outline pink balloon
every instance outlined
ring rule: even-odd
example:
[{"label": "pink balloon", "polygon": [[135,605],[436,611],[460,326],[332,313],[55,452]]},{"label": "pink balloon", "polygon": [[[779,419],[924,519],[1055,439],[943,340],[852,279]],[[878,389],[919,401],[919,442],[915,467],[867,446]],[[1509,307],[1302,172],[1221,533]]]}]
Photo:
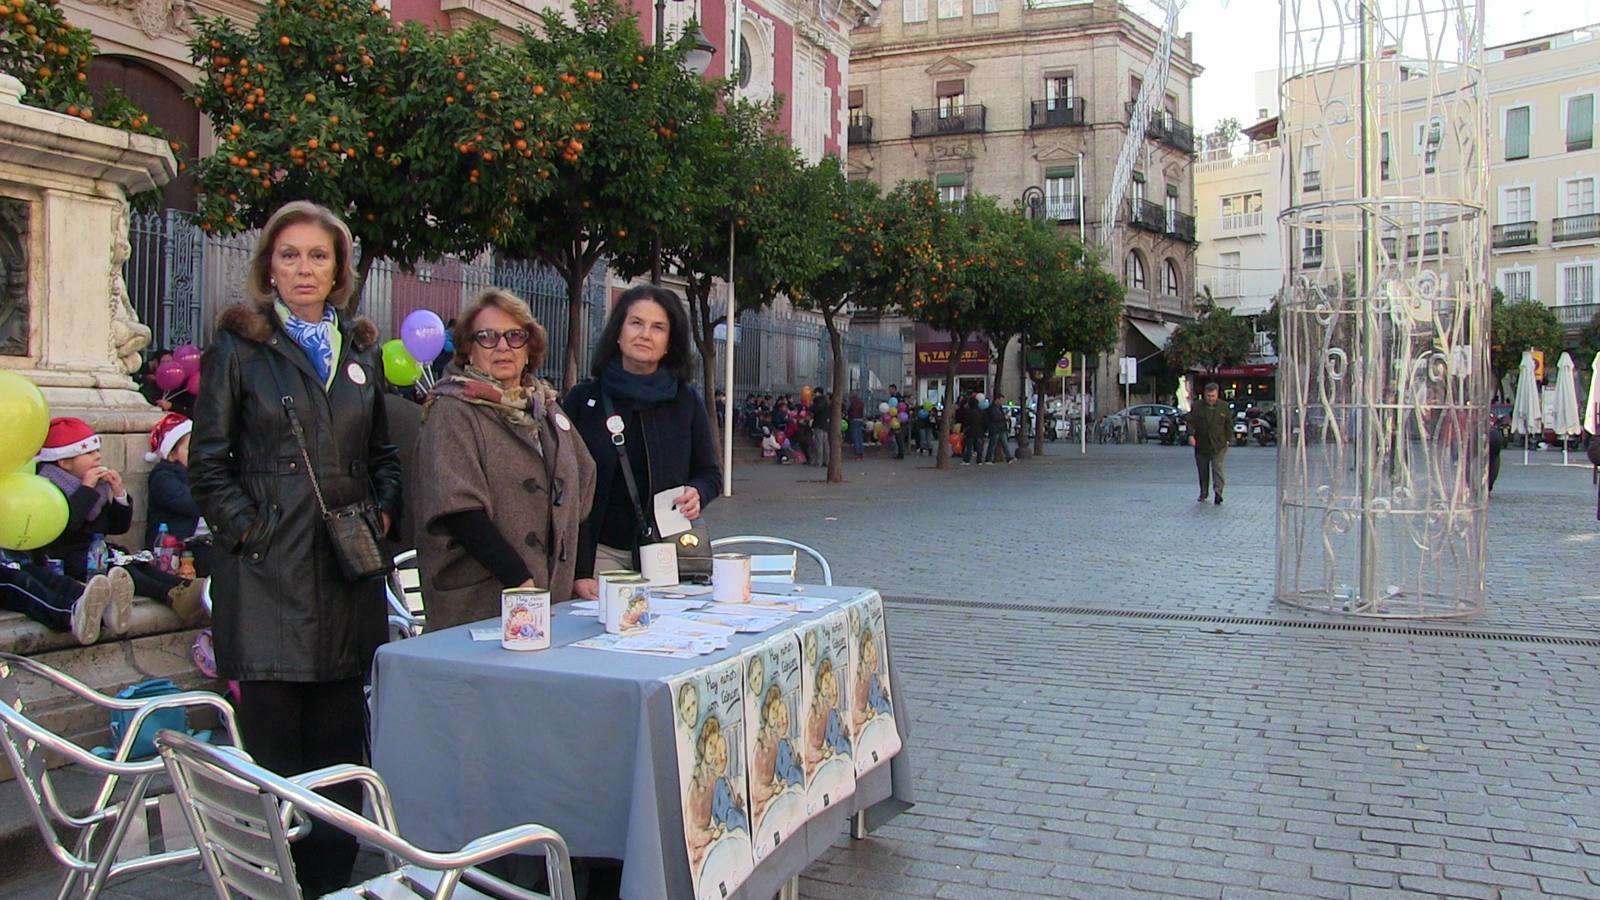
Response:
[{"label": "pink balloon", "polygon": [[155,373],[155,382],[161,390],[167,392],[174,391],[183,386],[187,375],[181,364],[173,360],[169,360],[159,365]]},{"label": "pink balloon", "polygon": [[191,344],[184,344],[173,350],[172,359],[182,367],[186,376],[199,372],[201,356],[201,351],[195,346]]},{"label": "pink balloon", "polygon": [[200,385],[200,374],[198,370],[188,375],[185,384],[185,391],[194,397],[198,397]]}]

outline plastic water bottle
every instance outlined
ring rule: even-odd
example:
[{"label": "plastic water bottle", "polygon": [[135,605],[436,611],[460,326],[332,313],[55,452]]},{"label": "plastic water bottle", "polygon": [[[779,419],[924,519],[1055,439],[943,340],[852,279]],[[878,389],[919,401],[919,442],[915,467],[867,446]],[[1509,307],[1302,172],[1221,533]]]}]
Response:
[{"label": "plastic water bottle", "polygon": [[161,550],[162,569],[170,574],[177,574],[181,554],[183,547],[182,541],[170,533],[163,522],[157,542]]},{"label": "plastic water bottle", "polygon": [[109,568],[109,551],[102,533],[94,533],[89,546],[86,559],[86,569],[89,576],[106,573]]},{"label": "plastic water bottle", "polygon": [[179,577],[194,581],[196,573],[193,554],[188,551],[184,551],[181,555],[176,573]]},{"label": "plastic water bottle", "polygon": [[152,548],[154,567],[163,572],[171,572],[170,552],[166,542],[169,536],[169,530],[166,523],[161,523],[158,528],[158,533]]}]

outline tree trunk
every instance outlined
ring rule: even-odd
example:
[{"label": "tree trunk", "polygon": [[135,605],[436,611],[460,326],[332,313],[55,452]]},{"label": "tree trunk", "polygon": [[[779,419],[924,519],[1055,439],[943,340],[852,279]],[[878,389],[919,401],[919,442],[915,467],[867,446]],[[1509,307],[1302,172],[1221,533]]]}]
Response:
[{"label": "tree trunk", "polygon": [[566,278],[568,307],[567,338],[563,361],[562,388],[563,395],[575,386],[579,377],[578,356],[582,339],[583,317],[582,299],[583,285],[590,269],[577,259],[571,259],[563,272]]},{"label": "tree trunk", "polygon": [[1044,390],[1045,380],[1034,381],[1035,413],[1033,443],[1035,456],[1042,456],[1044,452],[1045,440],[1045,434],[1046,396]]},{"label": "tree trunk", "polygon": [[830,448],[826,482],[831,483],[843,483],[842,463],[843,453],[843,436],[838,424],[841,420],[843,389],[846,379],[847,367],[842,348],[842,336],[834,321],[834,313],[831,307],[823,307],[823,316],[829,339],[832,356],[832,379],[828,407],[827,438]]},{"label": "tree trunk", "polygon": [[[1026,334],[1021,334],[1019,338],[1019,352],[1017,356],[1019,379],[1019,394],[1024,395],[1018,397],[1019,408],[1025,411],[1027,407],[1026,398],[1028,387],[1033,382],[1028,373],[1028,355],[1026,349],[1031,345]],[[1023,449],[1027,441],[1027,435],[1024,430],[1025,416],[1019,416],[1017,437],[1019,452]],[[1041,416],[1042,407],[1036,401],[1034,417],[1036,433]],[[1032,453],[1036,455],[1041,453],[1040,445],[1035,444]],[[1039,395],[1038,385],[1034,383],[1034,392],[1036,399]]]},{"label": "tree trunk", "polygon": [[[717,423],[717,405],[715,400],[717,365],[717,353],[714,329],[716,322],[710,317],[709,296],[711,278],[705,277],[700,283],[691,280],[688,293],[695,326],[691,331],[700,354],[704,389],[703,401],[706,407],[710,427],[720,458],[722,451],[722,435]],[[732,387],[728,385],[724,388],[731,393]]]},{"label": "tree trunk", "polygon": [[996,395],[1000,393],[1005,361],[1008,354],[1009,338],[1003,338],[996,341],[991,341],[997,348],[995,352],[995,377],[990,392],[991,400]]},{"label": "tree trunk", "polygon": [[[950,444],[948,438],[951,433],[955,406],[955,381],[961,357],[964,351],[966,340],[966,333],[954,334],[950,359],[947,364],[944,392],[944,407],[941,413],[938,440],[938,451],[936,457],[936,469],[946,469],[950,465]],[[970,436],[963,436],[965,441]]]}]

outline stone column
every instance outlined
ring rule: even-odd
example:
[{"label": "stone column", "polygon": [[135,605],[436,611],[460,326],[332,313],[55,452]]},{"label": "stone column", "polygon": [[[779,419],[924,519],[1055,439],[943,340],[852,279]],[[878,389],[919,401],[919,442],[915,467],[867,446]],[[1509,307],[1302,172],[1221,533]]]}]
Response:
[{"label": "stone column", "polygon": [[142,537],[147,432],[163,414],[144,399],[129,376],[140,366],[139,351],[149,342],[151,331],[137,320],[122,279],[122,265],[129,255],[128,196],[161,186],[176,174],[176,163],[163,140],[101,126],[21,103],[21,83],[0,73],[0,365],[38,383],[54,416],[77,416],[101,433],[106,464],[121,471],[138,504],[135,526],[126,542],[134,546]]}]

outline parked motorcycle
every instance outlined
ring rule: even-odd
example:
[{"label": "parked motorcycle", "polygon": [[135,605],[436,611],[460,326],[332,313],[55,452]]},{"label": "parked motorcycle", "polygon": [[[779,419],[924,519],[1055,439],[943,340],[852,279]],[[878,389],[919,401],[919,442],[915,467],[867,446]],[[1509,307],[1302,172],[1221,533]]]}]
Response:
[{"label": "parked motorcycle", "polygon": [[1180,445],[1186,443],[1186,423],[1181,413],[1169,413],[1160,418],[1158,428],[1158,435],[1160,443],[1164,445]]},{"label": "parked motorcycle", "polygon": [[1245,411],[1238,411],[1235,415],[1233,430],[1234,434],[1233,436],[1235,446],[1243,446],[1248,444],[1250,436],[1250,429]]},{"label": "parked motorcycle", "polygon": [[1277,441],[1277,426],[1275,412],[1252,409],[1248,413],[1248,419],[1252,436],[1260,446],[1275,445]]}]

